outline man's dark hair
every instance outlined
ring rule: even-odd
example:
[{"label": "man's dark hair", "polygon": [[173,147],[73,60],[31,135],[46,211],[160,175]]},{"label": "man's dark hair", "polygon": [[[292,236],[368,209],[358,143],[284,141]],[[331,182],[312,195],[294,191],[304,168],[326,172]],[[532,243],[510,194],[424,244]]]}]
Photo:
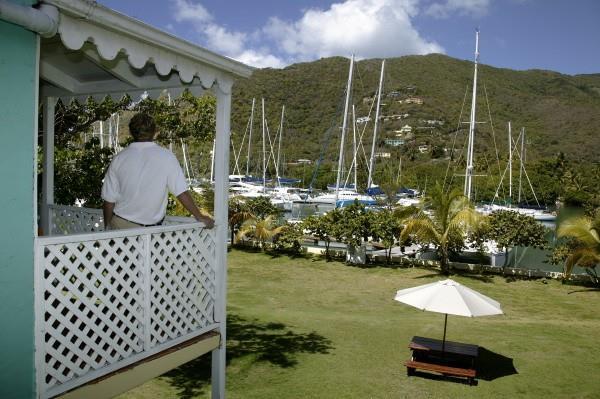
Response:
[{"label": "man's dark hair", "polygon": [[150,115],[143,113],[138,113],[132,117],[129,123],[129,130],[135,141],[152,141],[154,137],[156,130],[156,124],[154,120]]}]

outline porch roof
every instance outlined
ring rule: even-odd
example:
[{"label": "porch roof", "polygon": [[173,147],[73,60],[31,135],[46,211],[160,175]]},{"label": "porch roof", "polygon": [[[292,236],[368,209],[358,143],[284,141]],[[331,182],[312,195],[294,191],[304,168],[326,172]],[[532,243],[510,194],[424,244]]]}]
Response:
[{"label": "porch roof", "polygon": [[187,87],[196,95],[216,84],[225,94],[230,92],[234,77],[248,77],[254,69],[231,59],[202,48],[89,0],[44,0],[44,3],[55,6],[59,11],[58,34],[48,39],[42,39],[40,53],[40,93],[42,97],[76,98],[83,99],[89,96],[101,98],[107,95],[117,98],[128,92],[133,96],[146,92],[149,96],[156,96],[166,89],[176,96]]}]

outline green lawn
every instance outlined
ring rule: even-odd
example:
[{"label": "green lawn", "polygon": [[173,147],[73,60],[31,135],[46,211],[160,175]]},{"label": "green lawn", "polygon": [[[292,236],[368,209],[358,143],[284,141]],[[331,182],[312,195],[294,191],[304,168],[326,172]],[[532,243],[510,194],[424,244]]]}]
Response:
[{"label": "green lawn", "polygon": [[[413,335],[442,338],[444,315],[420,311],[392,300],[397,289],[420,285],[441,279],[436,273],[426,269],[359,268],[317,259],[295,259],[232,250],[229,257],[228,348],[227,388],[228,398],[509,398],[515,397],[578,398],[600,398],[600,352],[597,341],[600,329],[598,310],[600,291],[564,285],[554,281],[509,281],[499,276],[453,276],[456,280],[499,301],[506,315],[476,318],[449,316],[447,339],[476,344],[483,347],[485,370],[476,387],[439,378],[407,377],[402,362],[410,356],[407,345]],[[119,398],[210,398],[210,356],[205,356],[131,391]]]}]

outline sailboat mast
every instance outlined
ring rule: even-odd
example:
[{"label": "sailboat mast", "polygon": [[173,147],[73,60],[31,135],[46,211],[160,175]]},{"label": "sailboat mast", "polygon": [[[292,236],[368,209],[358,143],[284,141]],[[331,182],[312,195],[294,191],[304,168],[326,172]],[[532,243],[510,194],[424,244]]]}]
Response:
[{"label": "sailboat mast", "polygon": [[283,105],[282,108],[279,133],[278,144],[277,161],[276,165],[277,179],[278,186],[280,182],[280,177],[279,173],[280,169],[280,163],[281,145],[283,130],[283,123],[285,111],[285,105]]},{"label": "sailboat mast", "polygon": [[353,129],[353,154],[354,176],[354,189],[358,191],[357,176],[357,151],[356,130],[356,121],[355,110],[355,106],[353,103],[352,108],[352,120],[353,126],[352,131]]},{"label": "sailboat mast", "polygon": [[349,72],[346,93],[344,112],[341,136],[340,149],[338,163],[338,167],[336,183],[335,204],[337,204],[339,193],[340,180],[342,171],[345,133],[347,125],[347,118],[350,96],[351,90],[353,69],[354,59],[354,54],[352,54],[351,59]]},{"label": "sailboat mast", "polygon": [[263,163],[263,180],[262,178],[263,185],[262,190],[265,191],[266,181],[266,150],[265,129],[265,117],[264,102],[264,98],[262,98],[262,141]]},{"label": "sailboat mast", "polygon": [[181,137],[180,140],[182,150],[184,166],[188,181],[191,179],[190,169],[189,168],[187,156],[186,152],[186,148],[185,143]]},{"label": "sailboat mast", "polygon": [[525,129],[526,128],[522,127],[521,134],[521,150],[520,161],[519,180],[518,201],[519,205],[521,203],[522,185],[522,173],[524,169],[525,155]]},{"label": "sailboat mast", "polygon": [[385,60],[382,61],[380,76],[378,91],[377,101],[377,105],[375,119],[373,137],[371,153],[368,178],[367,185],[367,189],[371,187],[373,182],[372,180],[373,174],[374,165],[375,149],[380,109],[380,104],[384,74]]},{"label": "sailboat mast", "polygon": [[247,158],[246,173],[247,177],[249,174],[249,170],[250,162],[249,164],[251,149],[251,143],[253,124],[253,120],[255,104],[255,97],[254,99],[253,97],[252,102],[249,132],[248,145]]},{"label": "sailboat mast", "polygon": [[508,166],[509,170],[509,204],[512,205],[512,140],[511,127],[511,123],[509,120],[508,125],[508,132],[509,154],[509,162]]},{"label": "sailboat mast", "polygon": [[472,190],[473,164],[474,138],[475,130],[476,103],[477,81],[477,76],[479,56],[479,30],[476,30],[476,43],[475,50],[474,73],[473,82],[472,101],[469,128],[469,135],[467,157],[467,162],[465,176],[465,181],[464,194],[470,201]]}]

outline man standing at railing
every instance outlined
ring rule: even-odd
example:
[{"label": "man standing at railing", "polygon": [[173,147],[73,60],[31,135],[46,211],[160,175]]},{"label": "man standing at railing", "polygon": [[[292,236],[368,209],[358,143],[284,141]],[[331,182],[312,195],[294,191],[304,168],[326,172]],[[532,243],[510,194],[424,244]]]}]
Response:
[{"label": "man standing at railing", "polygon": [[183,206],[199,221],[204,223],[207,228],[212,228],[214,224],[213,219],[201,214],[188,190],[188,186],[180,165],[173,153],[153,142],[156,132],[156,125],[152,117],[143,113],[138,113],[131,120],[129,124],[129,131],[135,141],[114,157],[105,175],[102,190],[104,220],[105,228],[118,229],[154,226],[161,225],[165,217],[169,191],[176,196]]}]

